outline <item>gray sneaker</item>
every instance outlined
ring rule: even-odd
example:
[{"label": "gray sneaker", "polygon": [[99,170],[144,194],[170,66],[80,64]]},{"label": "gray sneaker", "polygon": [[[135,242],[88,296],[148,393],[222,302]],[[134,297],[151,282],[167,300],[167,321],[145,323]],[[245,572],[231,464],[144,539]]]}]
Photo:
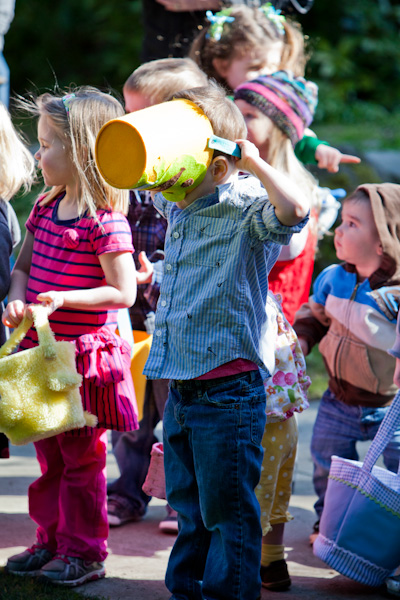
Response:
[{"label": "gray sneaker", "polygon": [[387,593],[391,596],[393,596],[400,597],[400,577],[399,575],[388,578],[385,582],[387,591]]},{"label": "gray sneaker", "polygon": [[37,576],[41,573],[41,568],[49,562],[53,558],[53,554],[48,551],[45,547],[36,544],[29,548],[23,552],[12,556],[7,559],[6,570],[10,573],[17,575],[28,576]]},{"label": "gray sneaker", "polygon": [[41,570],[41,576],[55,584],[69,587],[73,587],[81,585],[86,582],[102,578],[105,576],[105,568],[103,562],[96,562],[86,561],[83,559],[75,557],[70,557],[63,555],[56,555],[56,557],[44,566]]}]

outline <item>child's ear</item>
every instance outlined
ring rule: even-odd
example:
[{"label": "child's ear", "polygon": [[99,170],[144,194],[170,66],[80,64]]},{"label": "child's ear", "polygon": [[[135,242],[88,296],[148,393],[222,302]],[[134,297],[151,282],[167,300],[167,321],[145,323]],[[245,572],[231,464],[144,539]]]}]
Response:
[{"label": "child's ear", "polygon": [[221,182],[229,173],[230,168],[228,160],[225,156],[220,155],[214,158],[210,166],[210,169],[214,182],[217,183]]},{"label": "child's ear", "polygon": [[230,62],[228,59],[217,58],[213,58],[215,59],[212,59],[212,64],[215,70],[219,76],[225,78],[229,68]]}]

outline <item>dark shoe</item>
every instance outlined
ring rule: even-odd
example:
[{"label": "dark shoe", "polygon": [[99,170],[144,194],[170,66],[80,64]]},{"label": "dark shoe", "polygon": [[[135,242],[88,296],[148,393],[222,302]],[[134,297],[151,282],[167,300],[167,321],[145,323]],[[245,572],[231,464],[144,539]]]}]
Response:
[{"label": "dark shoe", "polygon": [[29,576],[38,576],[40,573],[40,569],[50,561],[54,556],[44,547],[36,544],[29,548],[23,552],[12,556],[7,560],[6,569],[8,572],[16,575]]},{"label": "dark shoe", "polygon": [[309,537],[309,541],[311,546],[313,545],[317,537],[318,537],[319,531],[320,520],[319,519],[314,523],[313,528],[313,532]]},{"label": "dark shoe", "polygon": [[137,512],[133,512],[116,499],[112,497],[108,499],[107,513],[108,517],[108,522],[110,526],[115,527],[120,526],[128,522],[135,522],[139,521],[144,517],[145,511],[139,513]]},{"label": "dark shoe", "polygon": [[260,571],[261,575],[262,585],[263,587],[272,591],[283,591],[289,589],[291,585],[291,580],[288,572],[286,560],[283,559],[273,562],[268,566],[262,566]]},{"label": "dark shoe", "polygon": [[86,561],[80,558],[58,555],[43,567],[40,572],[41,576],[55,584],[68,587],[75,587],[83,584],[87,582],[99,579],[105,577],[105,570],[103,562],[96,562]]}]

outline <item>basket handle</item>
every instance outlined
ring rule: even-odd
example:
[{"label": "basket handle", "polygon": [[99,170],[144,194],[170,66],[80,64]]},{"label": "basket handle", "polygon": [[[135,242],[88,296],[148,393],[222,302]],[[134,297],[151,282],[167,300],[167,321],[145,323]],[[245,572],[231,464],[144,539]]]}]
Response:
[{"label": "basket handle", "polygon": [[10,355],[23,339],[33,323],[36,329],[39,341],[44,357],[48,359],[54,359],[56,356],[56,341],[48,320],[47,309],[41,305],[36,305],[32,307],[33,321],[25,314],[21,322],[13,332],[8,340],[0,348],[0,358]]},{"label": "basket handle", "polygon": [[[374,465],[384,450],[398,427],[400,423],[400,390],[399,390],[392,402],[390,408],[383,419],[377,432],[366,454],[362,469],[366,471],[371,472]],[[399,474],[400,472],[400,461],[399,463]]]}]

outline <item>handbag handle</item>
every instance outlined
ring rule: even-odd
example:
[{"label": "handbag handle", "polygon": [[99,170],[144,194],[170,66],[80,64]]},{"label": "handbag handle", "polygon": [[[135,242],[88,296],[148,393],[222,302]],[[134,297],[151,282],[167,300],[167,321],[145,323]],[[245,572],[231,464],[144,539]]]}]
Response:
[{"label": "handbag handle", "polygon": [[[400,389],[394,398],[390,407],[381,423],[379,428],[366,454],[362,468],[364,471],[371,472],[374,465],[384,450],[398,427],[400,423]],[[400,474],[400,461],[398,473]]]},{"label": "handbag handle", "polygon": [[32,306],[33,321],[25,314],[21,322],[13,332],[8,340],[0,348],[0,358],[10,355],[23,339],[30,328],[34,324],[37,332],[38,338],[43,354],[46,359],[53,359],[57,356],[55,338],[48,321],[47,310],[44,306],[39,305]]}]

